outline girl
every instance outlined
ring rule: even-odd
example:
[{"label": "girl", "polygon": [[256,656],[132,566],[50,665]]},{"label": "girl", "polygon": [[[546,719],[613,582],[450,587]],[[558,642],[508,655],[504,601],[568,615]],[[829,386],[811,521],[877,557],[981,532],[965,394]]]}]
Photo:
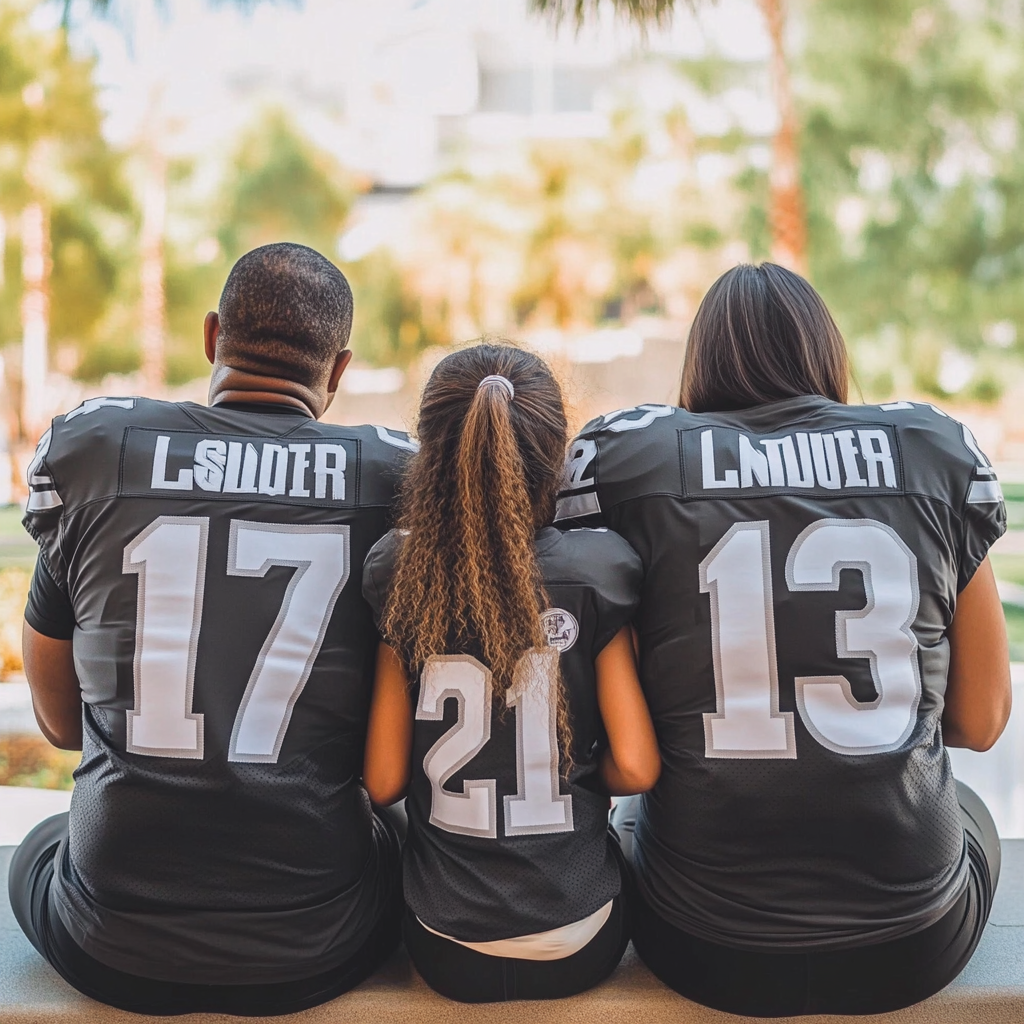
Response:
[{"label": "girl", "polygon": [[608,794],[637,793],[654,785],[661,767],[655,736],[637,677],[629,623],[639,600],[641,573],[638,557],[616,534],[605,531],[560,532],[551,527],[564,458],[567,425],[560,389],[543,360],[511,346],[484,344],[453,353],[439,363],[424,390],[418,428],[420,447],[405,477],[399,528],[373,547],[364,567],[364,594],[375,610],[383,637],[368,730],[363,783],[376,804],[390,804],[408,792],[409,834],[405,853],[406,943],[415,966],[435,991],[465,1002],[567,996],[595,985],[615,968],[628,941],[624,865],[617,842],[607,829]]}]

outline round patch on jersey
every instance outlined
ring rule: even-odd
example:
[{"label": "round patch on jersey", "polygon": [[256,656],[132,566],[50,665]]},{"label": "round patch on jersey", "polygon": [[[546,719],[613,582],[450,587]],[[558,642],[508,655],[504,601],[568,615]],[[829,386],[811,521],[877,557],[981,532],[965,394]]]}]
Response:
[{"label": "round patch on jersey", "polygon": [[543,612],[541,616],[543,626],[548,639],[548,643],[563,653],[571,648],[575,643],[579,633],[578,623],[574,616],[566,610],[559,608],[552,608]]}]

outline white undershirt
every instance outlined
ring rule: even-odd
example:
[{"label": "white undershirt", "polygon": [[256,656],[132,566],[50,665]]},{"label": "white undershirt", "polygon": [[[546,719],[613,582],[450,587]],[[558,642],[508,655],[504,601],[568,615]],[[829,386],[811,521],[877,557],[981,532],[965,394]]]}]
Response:
[{"label": "white undershirt", "polygon": [[558,960],[576,953],[592,940],[608,920],[612,906],[611,900],[594,913],[581,920],[547,931],[505,939],[482,942],[462,941],[431,928],[420,920],[420,924],[431,933],[487,955],[539,961]]}]

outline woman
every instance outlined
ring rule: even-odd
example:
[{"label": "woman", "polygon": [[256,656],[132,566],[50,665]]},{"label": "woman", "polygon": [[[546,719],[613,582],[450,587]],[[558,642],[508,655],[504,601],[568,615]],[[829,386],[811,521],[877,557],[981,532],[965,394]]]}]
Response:
[{"label": "woman", "polygon": [[406,944],[417,968],[435,991],[468,1002],[567,996],[591,987],[612,972],[628,942],[624,861],[607,827],[608,794],[637,793],[653,785],[661,767],[655,737],[637,677],[630,626],[642,583],[638,557],[619,537],[606,531],[559,532],[551,527],[565,450],[566,422],[560,389],[543,360],[509,345],[481,345],[451,354],[437,366],[424,391],[418,426],[420,446],[404,480],[399,528],[372,548],[364,569],[364,594],[375,609],[383,637],[367,737],[364,782],[373,801],[388,805],[408,791],[409,835],[405,852]]},{"label": "woman", "polygon": [[820,298],[804,279],[776,265],[733,268],[712,286],[693,321],[683,371],[680,408],[650,405],[593,423],[570,447],[570,475],[559,516],[605,523],[622,534],[641,555],[646,573],[638,623],[643,685],[659,735],[665,765],[658,785],[638,803],[634,849],[639,895],[634,942],[642,958],[670,987],[703,1004],[738,1014],[878,1013],[909,1005],[941,989],[967,964],[987,919],[999,868],[999,838],[980,799],[954,782],[944,745],[989,748],[1005,726],[1011,700],[1005,627],[986,551],[1005,528],[1005,512],[994,472],[967,429],[924,403],[847,406],[848,361],[842,337]]}]

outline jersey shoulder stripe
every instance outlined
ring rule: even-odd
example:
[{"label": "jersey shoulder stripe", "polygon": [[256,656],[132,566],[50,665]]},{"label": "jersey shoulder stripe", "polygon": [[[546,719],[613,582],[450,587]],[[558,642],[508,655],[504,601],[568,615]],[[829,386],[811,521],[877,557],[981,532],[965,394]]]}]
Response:
[{"label": "jersey shoulder stripe", "polygon": [[288,409],[198,405],[136,398],[95,398],[57,419],[42,440],[30,471],[29,513],[40,513],[60,507],[70,509],[101,498],[146,497],[179,500],[265,501],[290,504],[391,505],[400,473],[415,445],[406,433],[382,427],[329,425]]},{"label": "jersey shoulder stripe", "polygon": [[670,493],[677,489],[678,469],[661,461],[667,445],[671,446],[678,430],[691,426],[696,418],[685,410],[674,406],[646,403],[634,407],[616,410],[594,419],[583,428],[569,446],[563,482],[556,508],[556,522],[571,521],[587,525],[597,525],[603,522],[602,496],[599,492],[599,481],[614,480],[624,477],[643,481],[641,488],[654,493],[667,489]]}]

